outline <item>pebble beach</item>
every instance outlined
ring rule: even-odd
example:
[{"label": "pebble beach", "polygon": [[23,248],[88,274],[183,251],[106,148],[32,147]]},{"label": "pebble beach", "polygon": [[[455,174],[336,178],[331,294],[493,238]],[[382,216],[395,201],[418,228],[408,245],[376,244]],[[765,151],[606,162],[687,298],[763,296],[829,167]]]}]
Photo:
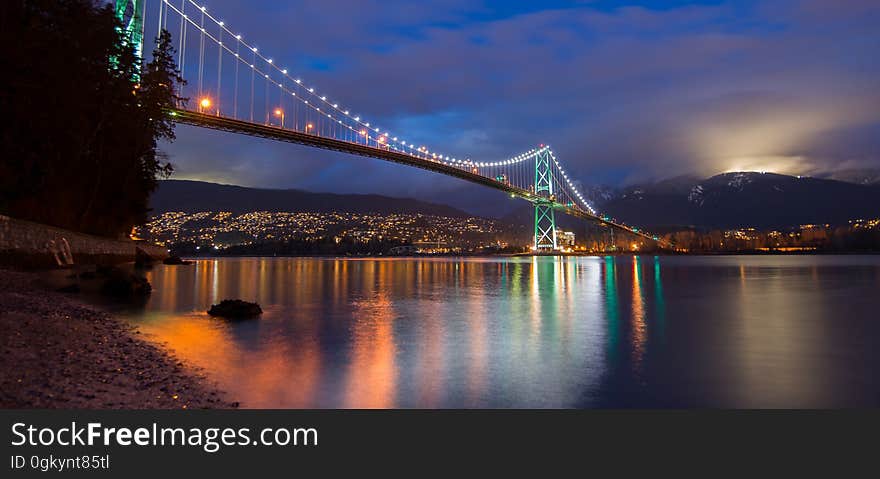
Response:
[{"label": "pebble beach", "polygon": [[232,408],[237,406],[197,371],[188,367],[162,348],[143,339],[136,329],[96,307],[85,303],[74,294],[57,292],[42,284],[37,273],[0,270],[0,408],[140,409]]}]

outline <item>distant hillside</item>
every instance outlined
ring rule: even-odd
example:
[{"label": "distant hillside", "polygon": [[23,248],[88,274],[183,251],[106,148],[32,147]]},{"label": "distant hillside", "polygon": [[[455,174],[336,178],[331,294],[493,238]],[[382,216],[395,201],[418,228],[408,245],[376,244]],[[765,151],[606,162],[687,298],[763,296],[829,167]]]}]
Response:
[{"label": "distant hillside", "polygon": [[864,185],[826,179],[746,172],[717,175],[701,181],[683,178],[646,185],[634,186],[620,191],[613,197],[597,205],[602,212],[632,224],[641,225],[645,227],[687,225],[710,228],[747,227],[772,228],[814,223],[841,224],[851,219],[880,217],[880,185]]},{"label": "distant hillside", "polygon": [[[880,217],[880,185],[865,185],[826,179],[746,172],[720,174],[704,180],[686,176],[620,189],[601,187],[586,188],[588,195],[602,213],[631,224],[647,228],[689,226],[704,228],[730,228],[739,227],[778,228],[813,223],[841,224],[851,219]],[[152,199],[153,214],[169,211],[230,211],[236,213],[256,211],[383,213],[418,213],[452,217],[468,217],[472,215],[449,206],[409,199],[372,195],[317,193],[295,190],[257,189],[195,181],[163,180]],[[530,225],[533,220],[533,210],[526,202],[502,219],[511,224]],[[577,224],[560,215],[560,227],[577,229]]]},{"label": "distant hillside", "polygon": [[241,213],[253,211],[315,212],[390,213],[417,213],[451,217],[467,217],[472,216],[460,210],[448,206],[404,198],[396,198],[378,195],[318,193],[292,189],[283,190],[273,189],[261,189],[186,180],[166,180],[159,182],[159,187],[151,199],[152,214],[159,214],[170,211],[196,212],[201,211],[229,211],[235,213]]},{"label": "distant hillside", "polygon": [[818,177],[851,183],[866,185],[880,185],[880,169],[861,168],[863,169],[852,169],[842,170],[820,175]]}]

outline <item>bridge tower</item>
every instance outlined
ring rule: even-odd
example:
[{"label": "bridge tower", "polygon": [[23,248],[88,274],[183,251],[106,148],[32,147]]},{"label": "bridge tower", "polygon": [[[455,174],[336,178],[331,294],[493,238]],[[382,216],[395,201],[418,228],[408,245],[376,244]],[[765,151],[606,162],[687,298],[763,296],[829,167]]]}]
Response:
[{"label": "bridge tower", "polygon": [[534,201],[535,213],[534,236],[534,250],[539,251],[553,251],[557,249],[557,244],[555,220],[555,214],[552,205],[555,199],[553,188],[553,175],[550,163],[551,159],[549,150],[545,149],[535,156],[535,193],[539,198]]},{"label": "bridge tower", "polygon": [[139,59],[143,59],[143,39],[144,31],[143,16],[145,5],[145,0],[115,0],[115,14],[118,20],[122,23],[124,33],[135,49],[135,53]]}]

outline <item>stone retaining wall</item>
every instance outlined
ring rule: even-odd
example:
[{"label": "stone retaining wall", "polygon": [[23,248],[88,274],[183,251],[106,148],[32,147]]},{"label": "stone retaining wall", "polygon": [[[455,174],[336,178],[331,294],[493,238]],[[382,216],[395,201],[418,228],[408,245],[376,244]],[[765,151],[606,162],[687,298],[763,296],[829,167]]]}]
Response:
[{"label": "stone retaining wall", "polygon": [[135,249],[139,248],[157,260],[168,256],[166,248],[146,243],[129,240],[118,240],[90,235],[0,215],[0,265],[27,268],[36,268],[57,267],[59,262],[68,263],[72,260],[73,264],[110,264],[131,261],[135,259]]}]

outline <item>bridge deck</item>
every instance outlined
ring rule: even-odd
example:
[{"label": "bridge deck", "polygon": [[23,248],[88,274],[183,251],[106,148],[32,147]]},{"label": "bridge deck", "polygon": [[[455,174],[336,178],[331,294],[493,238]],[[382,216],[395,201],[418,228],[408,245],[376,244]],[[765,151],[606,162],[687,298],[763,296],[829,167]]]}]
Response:
[{"label": "bridge deck", "polygon": [[[547,202],[547,199],[524,189],[506,184],[497,180],[440,162],[415,156],[389,149],[382,149],[347,141],[319,136],[273,126],[260,124],[209,114],[180,109],[175,109],[170,112],[175,122],[185,124],[303,145],[365,157],[375,158],[415,167],[451,176],[499,190],[532,203]],[[651,236],[621,224],[605,219],[582,209],[554,202],[549,202],[554,209],[568,215],[596,222],[656,242],[662,246],[660,241]]]}]

